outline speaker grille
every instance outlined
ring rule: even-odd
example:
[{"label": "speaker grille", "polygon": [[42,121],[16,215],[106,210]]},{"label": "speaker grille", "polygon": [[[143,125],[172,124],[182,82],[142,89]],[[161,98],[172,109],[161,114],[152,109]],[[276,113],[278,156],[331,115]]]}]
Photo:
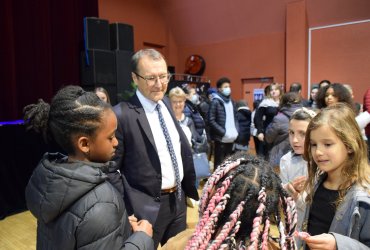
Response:
[{"label": "speaker grille", "polygon": [[99,19],[94,17],[86,17],[85,20],[85,43],[86,49],[94,49],[109,50],[110,48],[110,39],[109,24],[108,20]]},{"label": "speaker grille", "polygon": [[110,27],[111,48],[113,50],[119,50],[134,51],[133,26],[128,24],[120,23],[113,23],[109,25]]}]

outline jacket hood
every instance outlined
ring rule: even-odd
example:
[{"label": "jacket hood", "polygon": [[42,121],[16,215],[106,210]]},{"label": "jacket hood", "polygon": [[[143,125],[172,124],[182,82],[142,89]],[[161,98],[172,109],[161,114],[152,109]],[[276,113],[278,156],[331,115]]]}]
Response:
[{"label": "jacket hood", "polygon": [[59,153],[46,153],[38,165],[30,179],[26,189],[26,196],[27,206],[36,218],[46,223],[50,222],[61,214],[79,199],[101,183],[105,182],[107,175],[103,172],[107,172],[110,165],[115,164],[112,162],[104,163],[106,164],[79,161],[69,162],[67,157]]},{"label": "jacket hood", "polygon": [[238,111],[243,110],[250,110],[249,107],[245,106],[246,107],[240,107],[239,106]]},{"label": "jacket hood", "polygon": [[288,107],[283,107],[278,111],[285,114],[286,116],[291,117],[291,116],[297,109],[302,108],[302,104],[298,103],[300,104],[292,104]]},{"label": "jacket hood", "polygon": [[258,107],[278,107],[279,105],[279,103],[270,98],[266,98],[262,100]]},{"label": "jacket hood", "polygon": [[225,103],[227,103],[231,100],[230,96],[227,97],[218,92],[213,94],[214,95],[214,99],[219,99]]}]

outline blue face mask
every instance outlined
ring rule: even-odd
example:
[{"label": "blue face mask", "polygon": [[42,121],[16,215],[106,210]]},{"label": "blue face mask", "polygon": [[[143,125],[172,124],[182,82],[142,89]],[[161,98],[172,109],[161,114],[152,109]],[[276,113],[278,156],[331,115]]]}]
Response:
[{"label": "blue face mask", "polygon": [[225,96],[229,96],[231,94],[231,90],[230,87],[227,87],[222,89],[222,94]]}]

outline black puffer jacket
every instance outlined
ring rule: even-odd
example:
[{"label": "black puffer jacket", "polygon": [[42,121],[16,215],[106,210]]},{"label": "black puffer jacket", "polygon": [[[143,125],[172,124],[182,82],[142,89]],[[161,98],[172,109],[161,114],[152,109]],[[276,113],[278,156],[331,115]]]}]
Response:
[{"label": "black puffer jacket", "polygon": [[108,170],[109,164],[103,164],[87,162],[67,162],[67,157],[58,153],[47,153],[34,171],[26,188],[26,199],[28,208],[37,219],[37,249],[136,249],[154,249],[153,242],[151,238],[143,232],[137,232],[131,235],[131,231],[124,203],[119,193],[107,180],[107,176],[104,172]]},{"label": "black puffer jacket", "polygon": [[239,127],[238,132],[238,136],[235,142],[244,146],[248,146],[250,138],[251,120],[251,112],[248,107],[239,107],[237,111],[237,118]]},{"label": "black puffer jacket", "polygon": [[225,108],[223,102],[227,103],[231,101],[233,103],[234,111],[234,119],[236,127],[237,130],[238,128],[238,121],[236,115],[236,110],[235,103],[229,98],[231,97],[226,97],[221,94],[217,93],[213,94],[216,95],[213,99],[210,105],[208,115],[208,123],[210,131],[210,135],[212,140],[220,142],[225,134],[226,132],[225,127],[226,119],[226,115]]},{"label": "black puffer jacket", "polygon": [[196,131],[198,133],[198,137],[202,135],[204,130],[205,130],[205,122],[199,111],[197,106],[196,106],[188,100],[186,100],[186,104],[183,113],[184,111],[185,116],[189,117],[193,120]]}]

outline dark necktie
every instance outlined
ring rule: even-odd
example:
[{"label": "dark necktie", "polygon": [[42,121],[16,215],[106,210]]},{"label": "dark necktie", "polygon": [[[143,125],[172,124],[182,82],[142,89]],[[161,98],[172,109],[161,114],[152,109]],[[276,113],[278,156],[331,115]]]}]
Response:
[{"label": "dark necktie", "polygon": [[176,183],[177,187],[177,191],[178,199],[181,200],[181,187],[180,174],[178,165],[176,157],[172,143],[169,133],[162,114],[160,104],[157,104],[156,109],[158,112],[159,119],[162,130],[165,137],[166,142],[168,150],[170,154],[171,159],[175,174]]}]

